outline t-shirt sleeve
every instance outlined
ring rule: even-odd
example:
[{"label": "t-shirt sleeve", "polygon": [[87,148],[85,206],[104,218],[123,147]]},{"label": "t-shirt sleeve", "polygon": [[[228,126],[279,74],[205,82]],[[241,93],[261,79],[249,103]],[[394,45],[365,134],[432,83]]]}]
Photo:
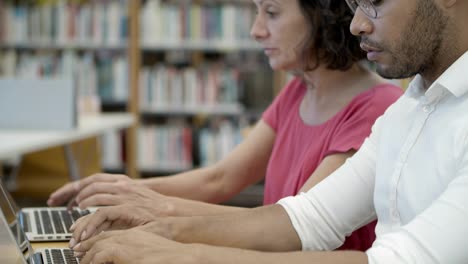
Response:
[{"label": "t-shirt sleeve", "polygon": [[278,202],[286,211],[293,227],[299,237],[304,251],[331,250],[335,249],[342,245],[346,236],[358,228],[376,219],[376,215],[373,200],[373,193],[375,181],[377,142],[381,130],[380,125],[383,121],[378,121],[374,129],[373,135],[367,139],[360,150],[329,176],[307,192],[294,196],[284,198]]},{"label": "t-shirt sleeve", "polygon": [[297,89],[297,86],[302,82],[299,78],[295,78],[284,87],[281,91],[276,97],[271,105],[266,109],[262,115],[262,120],[268,124],[275,132],[278,131],[278,124],[280,119],[281,121],[281,116],[285,114],[285,110],[289,107],[288,104],[290,104],[289,99],[293,96],[289,96],[293,89]]},{"label": "t-shirt sleeve", "polygon": [[326,155],[328,155],[347,152],[351,150],[358,150],[364,141],[369,135],[371,133],[371,129],[377,118],[384,114],[387,108],[397,100],[404,92],[398,87],[389,84],[382,87],[374,88],[373,91],[366,96],[362,96],[348,105],[346,111],[345,119],[334,132],[333,139]]}]

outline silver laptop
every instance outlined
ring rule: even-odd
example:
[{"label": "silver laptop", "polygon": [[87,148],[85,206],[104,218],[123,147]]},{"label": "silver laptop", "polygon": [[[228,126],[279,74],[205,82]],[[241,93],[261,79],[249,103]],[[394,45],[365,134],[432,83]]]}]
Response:
[{"label": "silver laptop", "polygon": [[95,211],[97,208],[92,208],[84,210],[76,208],[70,211],[65,207],[38,207],[24,208],[20,210],[16,203],[9,193],[4,184],[0,181],[0,191],[2,194],[5,203],[7,204],[17,217],[18,221],[28,240],[33,242],[42,241],[67,241],[71,239],[70,226],[80,217]]},{"label": "silver laptop", "polygon": [[34,251],[31,246],[21,227],[20,228],[19,220],[7,202],[6,196],[2,193],[0,196],[0,203],[1,207],[0,216],[0,263],[5,264],[56,264],[79,264],[79,259],[73,256],[73,250],[66,248],[45,248]]}]

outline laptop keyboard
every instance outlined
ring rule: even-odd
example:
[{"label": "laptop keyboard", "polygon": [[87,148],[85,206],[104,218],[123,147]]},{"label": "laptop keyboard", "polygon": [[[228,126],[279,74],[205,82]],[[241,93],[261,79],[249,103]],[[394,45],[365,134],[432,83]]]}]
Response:
[{"label": "laptop keyboard", "polygon": [[[61,210],[34,210],[34,216],[38,235],[39,234],[63,234],[68,233],[71,226],[76,220],[82,216],[87,215],[91,212],[88,210],[81,210],[83,211],[73,210],[70,212],[66,209]],[[23,228],[27,227],[25,225]]]},{"label": "laptop keyboard", "polygon": [[37,230],[38,234],[43,234],[41,222],[39,215],[39,213],[36,209],[36,211],[34,211],[34,216]]},{"label": "laptop keyboard", "polygon": [[42,219],[44,231],[47,234],[53,234],[54,232],[52,225],[52,222],[48,211],[44,210],[43,209],[40,213]]},{"label": "laptop keyboard", "polygon": [[79,262],[78,258],[74,257],[73,252],[72,250],[68,249],[46,249],[45,252],[45,257],[47,261],[47,263],[62,264],[79,264]]}]

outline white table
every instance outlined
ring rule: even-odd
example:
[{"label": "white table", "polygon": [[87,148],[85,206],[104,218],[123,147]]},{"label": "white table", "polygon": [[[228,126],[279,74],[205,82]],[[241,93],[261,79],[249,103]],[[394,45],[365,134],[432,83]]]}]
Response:
[{"label": "white table", "polygon": [[130,127],[135,122],[135,118],[130,113],[107,113],[93,116],[86,116],[79,119],[78,126],[75,130],[67,131],[22,130],[18,130],[0,129],[0,160],[10,159],[25,154],[50,148],[64,145],[67,162],[70,170],[70,176],[72,180],[80,179],[76,164],[69,147],[71,143],[88,138],[100,135],[108,131],[124,129]]}]

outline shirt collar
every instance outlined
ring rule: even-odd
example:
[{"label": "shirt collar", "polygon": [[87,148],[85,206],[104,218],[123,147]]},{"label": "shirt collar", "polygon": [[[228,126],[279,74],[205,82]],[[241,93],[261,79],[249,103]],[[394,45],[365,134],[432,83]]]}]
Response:
[{"label": "shirt collar", "polygon": [[468,76],[467,72],[468,66],[468,50],[458,59],[431,85],[427,91],[424,88],[424,83],[422,78],[418,73],[410,84],[406,94],[411,97],[415,98],[419,98],[420,96],[424,96],[430,101],[437,98],[441,96],[447,91],[457,97],[461,96],[468,92]]}]

